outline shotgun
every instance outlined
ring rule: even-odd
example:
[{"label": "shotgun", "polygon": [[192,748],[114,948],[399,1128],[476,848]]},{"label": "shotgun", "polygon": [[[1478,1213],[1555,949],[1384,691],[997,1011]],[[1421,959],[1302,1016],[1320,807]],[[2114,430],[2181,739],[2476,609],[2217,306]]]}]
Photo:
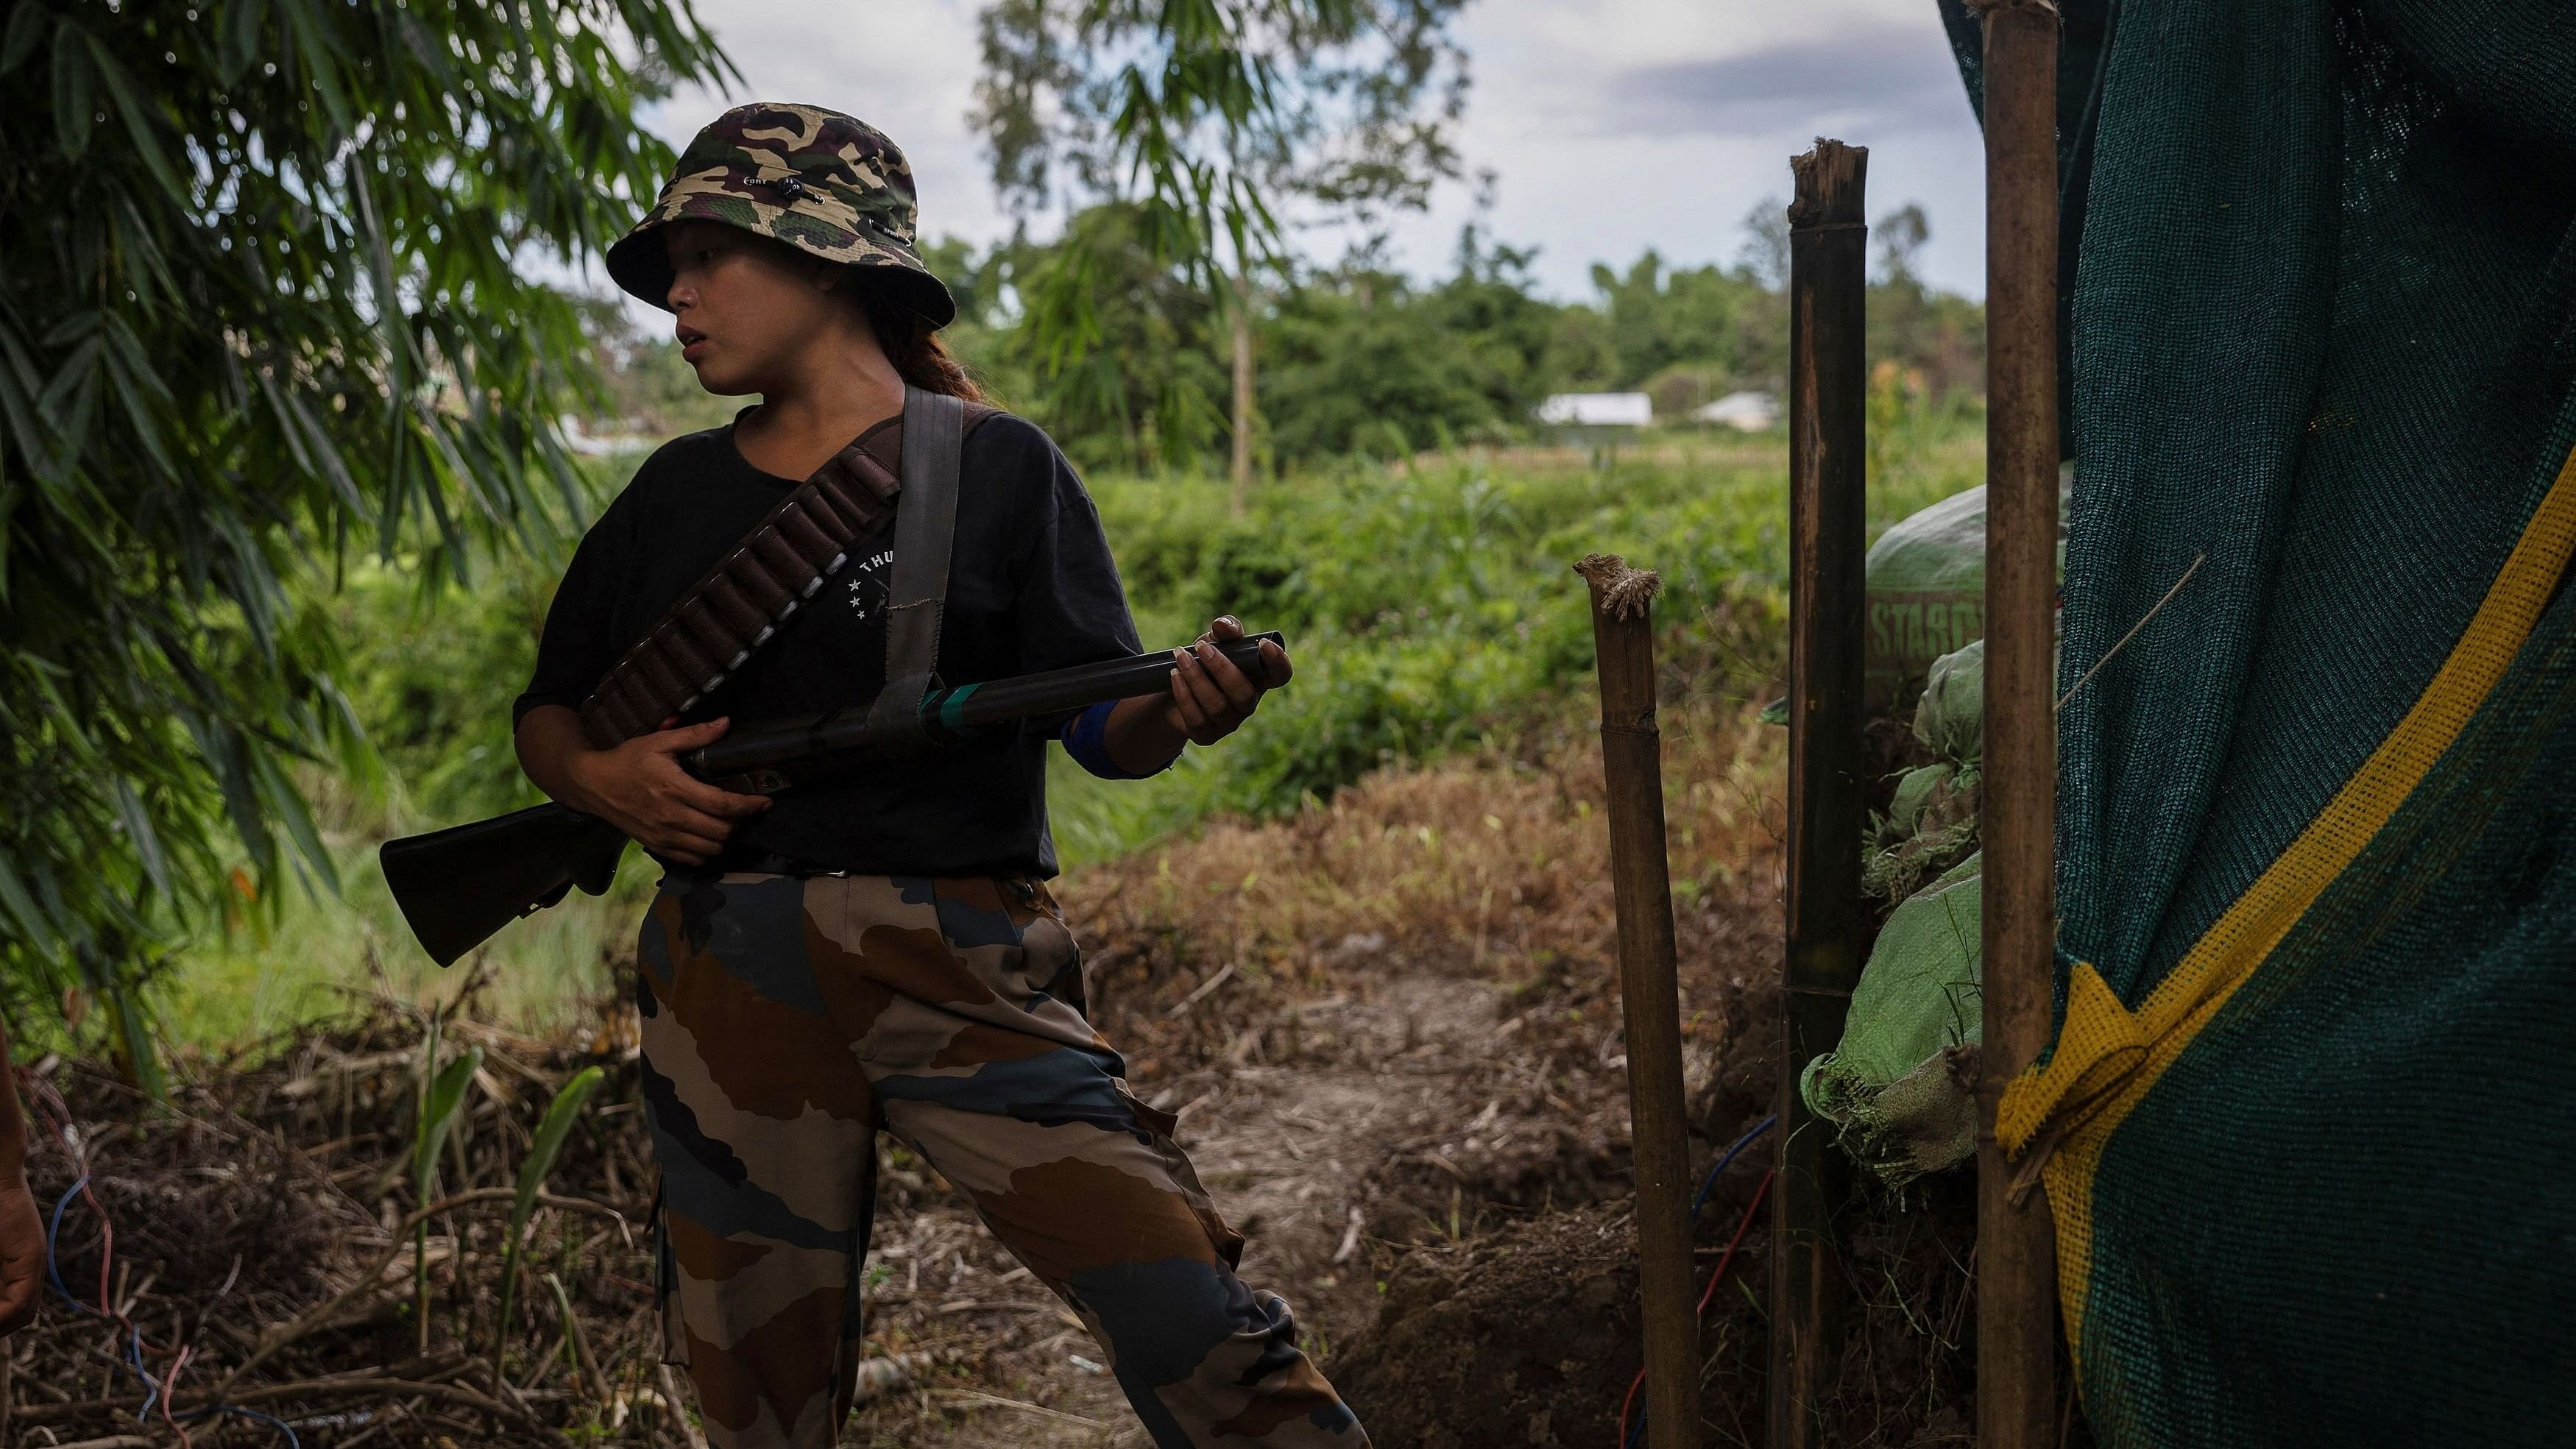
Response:
[{"label": "shotgun", "polygon": [[[511,921],[557,903],[576,886],[592,896],[607,891],[629,839],[610,823],[550,802],[502,816],[383,843],[378,857],[392,895],[425,951],[442,967],[451,964]],[[828,714],[746,727],[681,757],[689,774],[736,792],[772,795],[833,780],[900,753],[901,747],[863,705]],[[1170,651],[928,691],[918,705],[916,718],[935,744],[950,744],[996,726],[1164,690],[1177,661]],[[1261,644],[1286,642],[1276,631],[1249,635],[1218,645],[1225,657],[1256,680],[1262,678]]]}]

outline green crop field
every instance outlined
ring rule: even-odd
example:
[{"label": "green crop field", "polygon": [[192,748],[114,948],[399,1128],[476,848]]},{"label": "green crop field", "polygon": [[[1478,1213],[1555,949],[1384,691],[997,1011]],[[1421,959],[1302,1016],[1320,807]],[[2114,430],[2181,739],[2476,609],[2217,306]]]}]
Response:
[{"label": "green crop field", "polygon": [[[1239,736],[1148,782],[1099,782],[1057,756],[1051,799],[1057,844],[1070,870],[1167,838],[1214,814],[1277,815],[1377,770],[1500,745],[1580,719],[1589,708],[1590,633],[1581,585],[1567,566],[1586,552],[1616,552],[1662,573],[1666,691],[1675,704],[1723,705],[1775,692],[1785,638],[1786,437],[1674,432],[1599,453],[1564,447],[1460,452],[1302,473],[1257,489],[1238,519],[1223,482],[1203,476],[1098,475],[1091,479],[1148,648],[1188,639],[1220,610],[1290,635],[1300,674]],[[341,891],[295,890],[281,902],[244,901],[230,923],[163,962],[156,989],[160,1018],[175,1041],[213,1050],[241,1046],[293,1028],[356,990],[414,997],[452,992],[477,968],[434,969],[404,931],[371,859],[377,840],[529,804],[507,737],[508,703],[525,679],[557,560],[530,556],[487,561],[469,594],[426,605],[400,574],[359,571],[327,602],[350,652],[351,700],[387,765],[383,779],[308,778],[342,867]],[[491,1011],[534,1028],[561,1025],[610,983],[655,867],[633,852],[610,896],[575,900],[504,931],[480,961]],[[1871,531],[1982,478],[1982,418],[1970,408],[1881,408],[1873,424]],[[600,486],[613,489],[633,459],[603,467]]]}]

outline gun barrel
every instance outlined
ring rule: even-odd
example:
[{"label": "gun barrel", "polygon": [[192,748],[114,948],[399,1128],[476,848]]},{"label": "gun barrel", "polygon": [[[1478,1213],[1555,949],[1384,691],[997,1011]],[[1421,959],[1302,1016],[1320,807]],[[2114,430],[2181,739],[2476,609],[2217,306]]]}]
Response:
[{"label": "gun barrel", "polygon": [[[935,737],[952,737],[979,727],[1081,708],[1164,689],[1177,663],[1173,652],[1155,652],[1000,680],[931,691],[921,702],[920,715]],[[744,775],[820,756],[858,757],[885,742],[870,727],[865,709],[751,730],[708,744],[687,758],[692,773],[708,780]],[[1256,673],[1263,642],[1286,643],[1279,632],[1269,631],[1224,642],[1219,650],[1239,668]]]},{"label": "gun barrel", "polygon": [[[442,966],[450,964],[510,921],[559,901],[574,887],[596,896],[608,890],[627,840],[615,827],[557,804],[545,804],[505,816],[383,843],[379,858],[392,894],[425,950]],[[931,692],[920,701],[919,717],[935,739],[950,740],[978,728],[1163,690],[1177,664],[1173,653],[1155,653]],[[751,729],[690,754],[688,767],[703,780],[748,777],[764,792],[831,777],[832,769],[863,761],[888,742],[871,734],[862,710]],[[1257,674],[1263,642],[1286,643],[1276,631],[1230,640],[1218,647],[1238,667]]]}]

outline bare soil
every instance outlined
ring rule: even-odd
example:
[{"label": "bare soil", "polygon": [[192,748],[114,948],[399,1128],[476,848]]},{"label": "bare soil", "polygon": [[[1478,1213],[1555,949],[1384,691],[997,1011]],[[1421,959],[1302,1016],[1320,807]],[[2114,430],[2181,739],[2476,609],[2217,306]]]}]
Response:
[{"label": "bare soil", "polygon": [[[1624,1071],[1596,757],[1578,740],[1434,770],[1387,773],[1286,822],[1230,826],[1069,879],[1061,891],[1086,947],[1095,1011],[1143,1096],[1182,1115],[1181,1137],[1220,1208],[1248,1238],[1243,1276],[1292,1302],[1308,1341],[1382,1446],[1612,1445],[1638,1357]],[[116,1325],[55,1308],[1,1354],[0,1445],[140,1434],[149,1443],[280,1444],[276,1428],[240,1415],[184,1417],[216,1400],[284,1418],[305,1445],[437,1446],[582,1439],[695,1448],[655,1359],[643,1234],[652,1183],[634,1077],[632,1010],[612,1003],[581,1040],[539,1041],[461,1019],[448,1029],[488,1053],[449,1151],[443,1192],[469,1196],[430,1218],[428,1347],[413,1312],[408,1146],[420,1023],[386,1004],[227,1064],[200,1064],[165,1112],[138,1101],[97,1064],[47,1064],[83,1158],[40,1147],[30,1173],[48,1210],[84,1166],[116,1238],[107,1297],[143,1333],[143,1368],[176,1386],[177,1419],[136,1422],[147,1392]],[[1088,1338],[924,1165],[889,1147],[870,1266],[868,1395],[844,1443],[931,1448],[1144,1444]],[[1688,1091],[1703,1164],[1770,1110],[1777,1048],[1776,734],[1740,718],[1682,720],[1668,744]],[[1966,1443],[1969,1210],[1961,1182],[1934,1181],[1910,1203],[1862,1201],[1847,1222],[1855,1306],[1837,1410],[1847,1445]],[[1705,1319],[1707,1442],[1760,1444],[1768,1258],[1758,1220]],[[590,1063],[610,1074],[536,1210],[498,1384],[489,1375],[508,1187],[547,1097]],[[1698,1225],[1705,1271],[1751,1203],[1769,1155],[1753,1151],[1718,1184]],[[97,1299],[103,1236],[84,1199],[66,1215],[59,1262],[83,1300]]]}]

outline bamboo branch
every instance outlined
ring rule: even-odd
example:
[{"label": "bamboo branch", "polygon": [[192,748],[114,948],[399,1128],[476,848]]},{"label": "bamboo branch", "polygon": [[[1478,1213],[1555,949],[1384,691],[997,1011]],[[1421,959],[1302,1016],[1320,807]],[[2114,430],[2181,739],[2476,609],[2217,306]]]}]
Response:
[{"label": "bamboo branch", "polygon": [[[487,1413],[535,1429],[538,1423],[523,1411],[461,1385],[408,1380],[372,1375],[359,1375],[260,1385],[229,1391],[206,1391],[180,1396],[173,1408],[180,1412],[209,1407],[361,1395],[426,1397]],[[103,1399],[23,1409],[17,1414],[21,1423],[50,1424],[102,1413],[132,1412],[130,1399]]]},{"label": "bamboo branch", "polygon": [[[516,1188],[482,1188],[453,1195],[420,1208],[399,1222],[389,1234],[396,1240],[348,1286],[287,1324],[264,1333],[259,1346],[219,1383],[213,1394],[219,1400],[254,1368],[294,1342],[328,1322],[346,1303],[372,1289],[383,1289],[382,1274],[415,1245],[404,1236],[437,1215],[477,1203],[516,1200]],[[611,1207],[585,1199],[540,1192],[536,1201],[548,1206],[603,1215],[624,1223],[624,1215]]]}]

